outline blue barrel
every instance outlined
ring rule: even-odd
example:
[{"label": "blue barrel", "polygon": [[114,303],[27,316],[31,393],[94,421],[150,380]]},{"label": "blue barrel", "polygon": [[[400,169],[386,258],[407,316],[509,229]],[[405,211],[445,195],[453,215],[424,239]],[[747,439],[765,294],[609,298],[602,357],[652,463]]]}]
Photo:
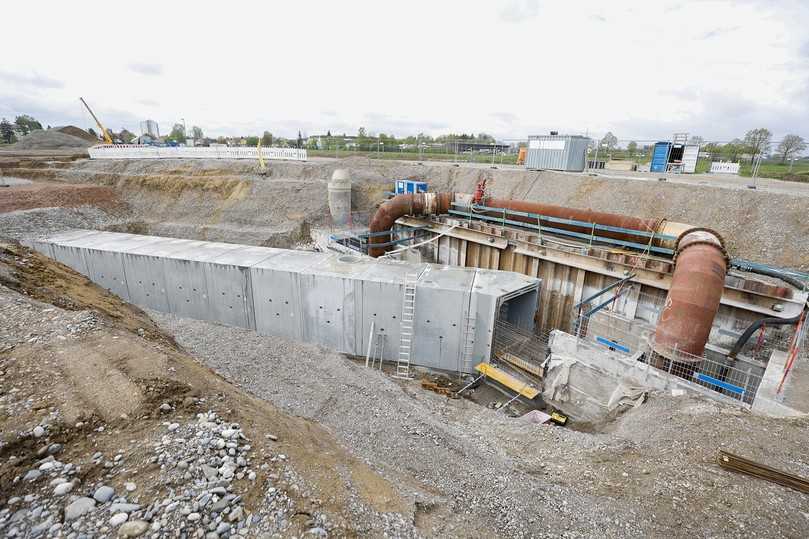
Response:
[{"label": "blue barrel", "polygon": [[654,147],[651,160],[650,167],[650,172],[666,172],[667,166],[672,144],[671,142],[657,142]]}]

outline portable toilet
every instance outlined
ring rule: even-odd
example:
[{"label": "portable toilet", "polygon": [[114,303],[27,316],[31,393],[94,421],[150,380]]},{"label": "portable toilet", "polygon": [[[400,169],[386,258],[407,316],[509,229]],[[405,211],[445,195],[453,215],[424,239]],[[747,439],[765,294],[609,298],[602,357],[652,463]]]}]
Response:
[{"label": "portable toilet", "polygon": [[651,158],[650,169],[651,172],[666,172],[672,146],[672,142],[657,142],[654,147]]}]

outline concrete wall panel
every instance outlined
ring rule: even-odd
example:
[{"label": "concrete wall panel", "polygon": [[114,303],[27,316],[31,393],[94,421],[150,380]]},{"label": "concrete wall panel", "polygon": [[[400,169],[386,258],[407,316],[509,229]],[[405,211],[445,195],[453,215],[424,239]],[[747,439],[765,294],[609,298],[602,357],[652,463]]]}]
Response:
[{"label": "concrete wall panel", "polygon": [[124,272],[127,278],[127,285],[131,302],[136,304],[162,312],[172,312],[168,302],[167,287],[164,272],[164,263],[162,259],[155,257],[123,253]]},{"label": "concrete wall panel", "polygon": [[59,262],[84,275],[89,278],[89,271],[84,256],[84,249],[76,247],[57,244],[52,244],[52,257]]},{"label": "concrete wall panel", "polygon": [[209,297],[207,317],[213,320],[229,325],[251,329],[255,329],[252,302],[250,298],[248,278],[250,273],[247,268],[226,264],[209,263],[204,265],[206,285]]},{"label": "concrete wall panel", "polygon": [[121,253],[91,249],[87,249],[84,253],[85,260],[87,264],[89,278],[97,284],[126,301],[130,301]]},{"label": "concrete wall panel", "polygon": [[205,263],[178,259],[167,258],[163,260],[166,279],[166,287],[169,306],[172,312],[180,316],[184,316],[200,320],[213,320],[210,315],[207,286],[205,276]]},{"label": "concrete wall panel", "polygon": [[296,340],[302,340],[302,328],[300,303],[298,293],[298,275],[290,272],[258,267],[251,267],[250,272],[250,279],[253,289],[252,293],[255,316],[255,323],[256,329],[260,334],[280,336]]}]

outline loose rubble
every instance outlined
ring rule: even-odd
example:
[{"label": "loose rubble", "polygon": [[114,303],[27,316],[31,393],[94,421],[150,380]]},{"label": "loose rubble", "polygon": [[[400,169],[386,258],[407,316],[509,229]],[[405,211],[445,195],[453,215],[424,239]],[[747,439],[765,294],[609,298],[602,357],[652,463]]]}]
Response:
[{"label": "loose rubble", "polygon": [[[174,536],[178,534],[209,539],[266,536],[285,536],[298,504],[279,488],[282,483],[294,490],[302,490],[295,472],[287,468],[285,455],[267,453],[257,454],[238,424],[228,423],[212,411],[198,414],[196,420],[166,424],[163,434],[151,442],[151,454],[145,462],[129,462],[123,454],[112,457],[97,452],[84,462],[61,462],[50,455],[37,461],[25,475],[14,478],[14,483],[25,483],[25,494],[9,499],[7,506],[0,511],[0,533],[7,537],[49,536],[92,537],[117,533],[124,537],[137,537],[148,532],[155,536]],[[146,493],[131,481],[120,483],[121,475],[137,475],[149,469],[157,469],[157,475]],[[331,525],[326,515],[316,512],[311,514],[307,525],[319,535],[326,535]],[[94,467],[104,469],[103,481],[85,482],[83,472]],[[243,497],[256,489],[261,493],[256,510],[246,509]]]}]

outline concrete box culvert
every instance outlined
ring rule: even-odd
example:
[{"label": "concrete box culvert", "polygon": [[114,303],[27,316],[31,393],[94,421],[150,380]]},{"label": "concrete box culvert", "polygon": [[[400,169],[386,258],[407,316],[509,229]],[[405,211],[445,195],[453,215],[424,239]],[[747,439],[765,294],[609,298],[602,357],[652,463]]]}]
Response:
[{"label": "concrete box culvert", "polygon": [[[339,352],[365,357],[369,340],[382,339],[381,358],[396,362],[399,351],[404,278],[408,274],[420,275],[416,284],[418,292],[412,330],[417,337],[411,364],[451,371],[468,369],[490,358],[493,331],[498,317],[532,330],[542,280],[510,272],[403,262],[384,262],[344,255],[94,231],[65,233],[29,243],[33,248],[66,264],[125,299],[144,306],[195,319],[216,322],[328,347]],[[470,316],[476,320],[474,337],[465,335],[463,321]],[[472,361],[465,362],[464,349],[467,339],[472,348]]]}]

